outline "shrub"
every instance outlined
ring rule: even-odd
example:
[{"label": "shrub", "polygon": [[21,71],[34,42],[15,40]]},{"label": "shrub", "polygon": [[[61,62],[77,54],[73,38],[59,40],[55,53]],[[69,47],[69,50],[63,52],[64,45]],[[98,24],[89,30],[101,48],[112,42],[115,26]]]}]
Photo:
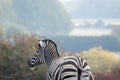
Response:
[{"label": "shrub", "polygon": [[38,67],[33,71],[31,71],[27,65],[27,61],[29,57],[33,52],[36,46],[37,39],[36,37],[38,36],[34,35],[30,36],[21,34],[13,33],[15,34],[10,35],[3,39],[1,39],[0,44],[0,80],[44,80],[47,78],[45,77],[47,68],[46,69],[45,65],[41,65]]},{"label": "shrub", "polygon": [[82,53],[80,54],[79,55],[85,58],[85,60],[86,58],[89,64],[90,65],[95,77],[95,80],[120,80],[120,75],[119,77],[120,73],[120,64],[119,66],[120,62],[118,61],[120,61],[117,57],[116,53],[105,50],[100,47],[96,47],[98,48],[93,48],[87,51],[80,52]]}]

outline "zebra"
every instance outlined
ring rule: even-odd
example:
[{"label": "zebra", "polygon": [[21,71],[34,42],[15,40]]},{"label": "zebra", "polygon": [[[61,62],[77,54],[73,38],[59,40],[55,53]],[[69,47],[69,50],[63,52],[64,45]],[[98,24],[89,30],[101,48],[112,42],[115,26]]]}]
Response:
[{"label": "zebra", "polygon": [[28,63],[29,67],[35,67],[35,66],[43,63],[47,63],[46,64],[48,68],[47,75],[47,80],[94,80],[94,77],[91,71],[90,72],[90,68],[88,64],[85,59],[82,58],[78,56],[70,56],[60,57],[59,52],[58,54],[57,46],[55,42],[49,39],[45,39],[43,40],[39,40],[38,44],[38,48],[32,56],[28,59]]}]

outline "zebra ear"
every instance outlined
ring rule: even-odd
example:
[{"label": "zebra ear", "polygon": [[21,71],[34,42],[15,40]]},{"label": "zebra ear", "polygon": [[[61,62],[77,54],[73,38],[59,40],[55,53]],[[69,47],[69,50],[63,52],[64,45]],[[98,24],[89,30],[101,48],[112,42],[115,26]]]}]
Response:
[{"label": "zebra ear", "polygon": [[45,47],[45,43],[41,40],[39,40],[39,43],[41,47]]}]

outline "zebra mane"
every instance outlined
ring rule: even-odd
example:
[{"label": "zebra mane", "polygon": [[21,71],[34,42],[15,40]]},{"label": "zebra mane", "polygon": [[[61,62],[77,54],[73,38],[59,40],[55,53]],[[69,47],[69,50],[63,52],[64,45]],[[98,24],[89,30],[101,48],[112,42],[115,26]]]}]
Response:
[{"label": "zebra mane", "polygon": [[49,39],[45,39],[41,41],[45,41],[47,44],[47,46],[50,42],[55,45],[57,44],[53,41]]},{"label": "zebra mane", "polygon": [[43,40],[39,40],[39,43],[41,47],[44,47],[50,44],[52,44],[56,47],[57,47],[56,43],[53,41],[49,39],[45,39]]},{"label": "zebra mane", "polygon": [[49,39],[43,39],[45,40],[41,40],[46,43],[46,48],[47,46],[47,45],[52,44],[53,44],[56,49],[58,57],[59,56],[60,56],[57,49],[57,44],[53,41]]},{"label": "zebra mane", "polygon": [[51,43],[55,45],[56,47],[56,43],[53,41],[49,39],[45,39],[43,40],[38,40],[40,45],[41,45],[45,44],[43,42],[47,43],[46,44],[46,45],[50,45],[48,44]]}]

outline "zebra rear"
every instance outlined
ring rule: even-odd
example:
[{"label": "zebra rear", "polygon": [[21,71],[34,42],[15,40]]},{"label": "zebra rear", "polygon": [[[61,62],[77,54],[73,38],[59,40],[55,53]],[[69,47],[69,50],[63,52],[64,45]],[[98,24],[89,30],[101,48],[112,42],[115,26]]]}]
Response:
[{"label": "zebra rear", "polygon": [[[48,71],[48,75],[50,79],[51,80],[90,80],[88,79],[84,79],[89,77],[89,75],[87,74],[88,73],[81,70],[81,68],[87,71],[90,71],[90,68],[86,61],[87,60],[82,59],[81,57],[75,56],[66,56],[68,57],[64,57],[54,60],[56,61],[53,61]],[[84,72],[84,74],[85,75],[81,76],[81,73],[83,73]],[[93,77],[92,75],[91,78]]]}]

